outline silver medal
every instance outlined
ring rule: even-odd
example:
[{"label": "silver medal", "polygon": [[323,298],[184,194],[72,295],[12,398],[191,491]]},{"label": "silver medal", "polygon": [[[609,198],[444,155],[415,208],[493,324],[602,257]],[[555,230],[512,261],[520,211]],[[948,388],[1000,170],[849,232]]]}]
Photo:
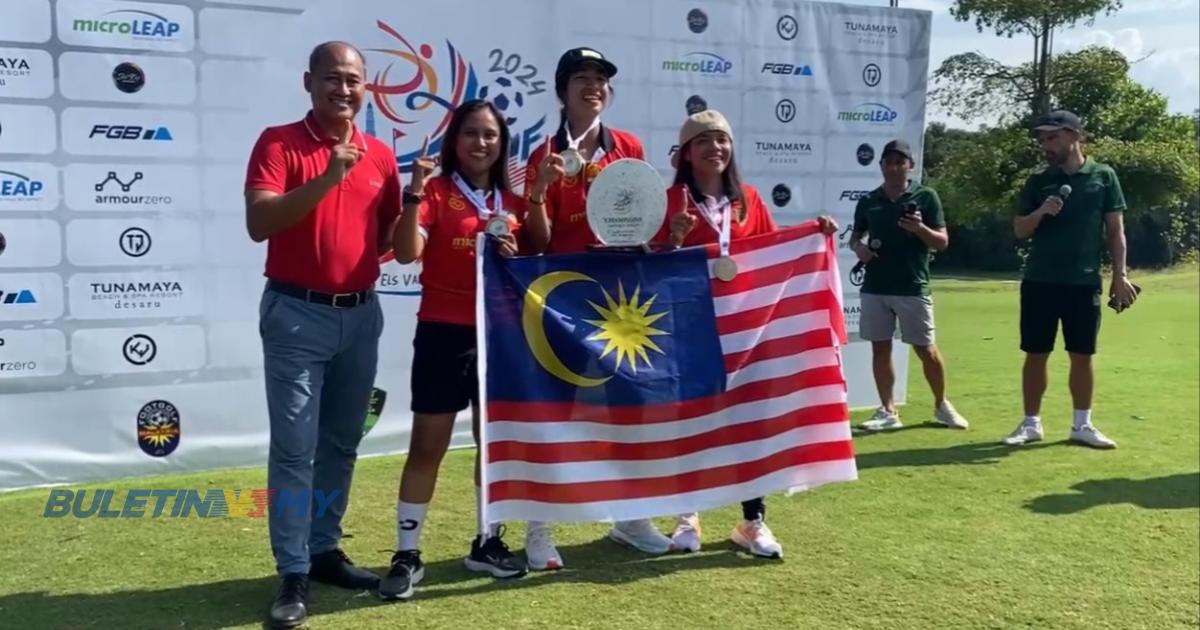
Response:
[{"label": "silver medal", "polygon": [[511,232],[508,220],[502,216],[493,216],[486,224],[485,230],[489,234],[498,238],[508,236]]},{"label": "silver medal", "polygon": [[728,256],[723,256],[715,261],[714,270],[715,276],[722,281],[728,282],[734,279],[738,273],[737,265],[733,258]]},{"label": "silver medal", "polygon": [[584,160],[581,154],[575,149],[568,148],[560,153],[560,156],[563,160],[564,171],[567,176],[576,176],[582,169],[584,164]]}]

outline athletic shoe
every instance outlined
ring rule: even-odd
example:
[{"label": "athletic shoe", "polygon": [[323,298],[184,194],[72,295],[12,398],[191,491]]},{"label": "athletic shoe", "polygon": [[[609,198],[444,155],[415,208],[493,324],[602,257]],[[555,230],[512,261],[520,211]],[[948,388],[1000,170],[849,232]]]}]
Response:
[{"label": "athletic shoe", "polygon": [[525,542],[525,553],[529,569],[536,571],[558,570],[564,567],[563,561],[553,541],[550,525],[545,524],[531,525],[527,531]]},{"label": "athletic shoe", "polygon": [[890,412],[883,407],[878,407],[870,419],[860,424],[858,428],[868,431],[878,431],[899,429],[903,427],[898,411]]},{"label": "athletic shoe", "polygon": [[782,559],[784,550],[764,521],[760,519],[751,521],[743,520],[731,532],[731,541],[736,545],[755,556],[774,559]]},{"label": "athletic shoe", "polygon": [[962,417],[948,400],[944,400],[941,405],[935,411],[934,422],[948,427],[954,429],[966,430],[969,426],[968,421]]},{"label": "athletic shoe", "polygon": [[1110,439],[1089,423],[1079,428],[1073,428],[1069,436],[1069,440],[1073,442],[1079,443],[1099,449],[1115,449],[1117,446],[1116,442]]},{"label": "athletic shoe", "polygon": [[1044,433],[1042,425],[1039,421],[1027,418],[1007,437],[1002,442],[1007,445],[1021,445],[1041,441],[1044,437]]},{"label": "athletic shoe", "polygon": [[614,541],[634,548],[651,555],[663,555],[672,549],[672,540],[656,529],[649,519],[616,522],[608,535]]},{"label": "athletic shoe", "polygon": [[424,567],[418,550],[402,550],[396,552],[392,557],[389,572],[381,581],[379,587],[379,597],[384,600],[408,600],[414,593],[415,586],[424,578]]},{"label": "athletic shoe", "polygon": [[678,516],[671,539],[674,549],[686,552],[698,552],[701,548],[701,531],[699,515],[695,513]]},{"label": "athletic shoe", "polygon": [[472,543],[470,554],[463,560],[467,569],[476,572],[487,573],[496,578],[510,578],[521,577],[527,573],[527,566],[516,557],[502,540],[504,529],[503,526],[496,535],[483,540],[482,536],[476,536]]}]

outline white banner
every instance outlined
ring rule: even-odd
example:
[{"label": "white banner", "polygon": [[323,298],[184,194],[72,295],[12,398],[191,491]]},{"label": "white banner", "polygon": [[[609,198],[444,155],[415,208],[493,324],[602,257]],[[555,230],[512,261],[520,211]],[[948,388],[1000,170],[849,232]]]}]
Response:
[{"label": "white banner", "polygon": [[[349,40],[365,52],[370,90],[358,124],[393,149],[404,176],[426,137],[437,152],[449,109],[470,98],[487,98],[503,109],[514,138],[510,166],[515,174],[558,119],[552,71],[562,50],[579,45],[595,46],[617,63],[616,96],[604,121],[637,134],[666,181],[679,127],[687,113],[706,107],[722,110],[735,130],[739,166],[784,225],[829,212],[846,228],[839,239],[849,329],[856,331],[859,279],[848,276],[855,260],[844,248],[856,198],[879,184],[878,154],[889,139],[904,138],[920,148],[924,125],[930,13],[818,2],[683,0],[512,0],[508,2],[355,0],[339,3],[304,0],[5,0],[0,3],[0,489],[265,462],[268,432],[257,320],[265,248],[244,234],[242,189],[248,152],[263,128],[298,120],[310,106],[301,81],[311,46],[329,39]],[[377,387],[389,392],[384,415],[363,442],[362,454],[398,453],[408,446],[411,345],[420,290],[419,267],[385,262],[378,286],[386,316]],[[852,407],[875,404],[868,345],[853,342],[844,352]],[[906,387],[907,354],[898,349],[898,394]],[[463,423],[454,444],[470,444],[470,429]]]}]

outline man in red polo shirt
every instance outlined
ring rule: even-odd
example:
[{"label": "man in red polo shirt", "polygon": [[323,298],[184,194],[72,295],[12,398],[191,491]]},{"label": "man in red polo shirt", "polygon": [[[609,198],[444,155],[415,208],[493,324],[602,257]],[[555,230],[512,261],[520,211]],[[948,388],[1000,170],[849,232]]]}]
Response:
[{"label": "man in red polo shirt", "polygon": [[354,565],[338,547],[355,461],[376,368],[383,313],[372,289],[379,274],[379,256],[384,253],[401,206],[399,178],[395,158],[384,144],[358,130],[353,121],[364,100],[365,70],[361,52],[344,42],[327,42],[314,48],[304,78],[312,109],[301,121],[264,130],[250,155],[245,189],[248,233],[255,242],[268,241],[266,269],[267,284],[259,310],[270,427],[268,486],[273,494],[268,515],[271,544],[282,583],[269,612],[270,626],[290,629],[306,621],[309,578],[353,589],[376,589],[379,577]]}]

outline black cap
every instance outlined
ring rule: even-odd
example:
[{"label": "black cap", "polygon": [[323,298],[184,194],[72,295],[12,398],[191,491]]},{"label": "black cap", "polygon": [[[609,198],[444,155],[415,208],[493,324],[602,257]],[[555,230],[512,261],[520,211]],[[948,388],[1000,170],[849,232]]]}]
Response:
[{"label": "black cap", "polygon": [[585,63],[594,63],[600,67],[608,77],[616,76],[618,70],[614,63],[608,60],[597,50],[587,47],[580,47],[567,50],[560,58],[555,72],[556,88],[565,81],[568,75]]},{"label": "black cap", "polygon": [[881,154],[881,158],[886,157],[888,153],[897,153],[907,158],[911,161],[915,161],[912,150],[908,142],[897,139],[889,142],[885,145]]},{"label": "black cap", "polygon": [[1040,118],[1033,130],[1036,131],[1049,131],[1065,129],[1076,132],[1082,131],[1082,126],[1080,118],[1072,112],[1064,110],[1058,110]]}]

